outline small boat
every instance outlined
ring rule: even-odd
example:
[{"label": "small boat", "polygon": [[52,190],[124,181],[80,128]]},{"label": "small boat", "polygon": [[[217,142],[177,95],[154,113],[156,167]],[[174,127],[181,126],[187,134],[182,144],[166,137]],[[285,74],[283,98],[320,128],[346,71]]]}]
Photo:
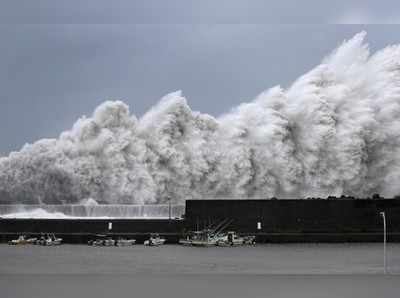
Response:
[{"label": "small boat", "polygon": [[243,238],[244,240],[244,244],[251,245],[252,245],[256,244],[256,240],[255,242],[256,236],[245,236]]},{"label": "small boat", "polygon": [[134,239],[128,239],[120,238],[116,240],[115,245],[118,246],[131,246],[135,244],[136,242],[136,240]]},{"label": "small boat", "polygon": [[95,246],[104,246],[104,242],[103,244],[104,240],[102,239],[97,239],[93,240],[90,240],[88,241],[88,245]]},{"label": "small boat", "polygon": [[111,238],[106,238],[108,239],[104,239],[103,242],[103,246],[115,246],[116,241],[115,240]]},{"label": "small boat", "polygon": [[216,245],[219,246],[234,246],[246,244],[244,238],[237,235],[236,232],[230,231],[229,231],[224,235],[220,236],[216,242]]},{"label": "small boat", "polygon": [[23,235],[21,235],[17,238],[19,239],[15,239],[8,242],[11,245],[21,245],[32,244],[38,239],[36,238],[27,238]]},{"label": "small boat", "polygon": [[37,240],[33,242],[33,244],[38,245],[40,245],[45,242],[45,238],[46,239],[44,235],[41,235]]},{"label": "small boat", "polygon": [[201,231],[195,231],[188,234],[187,237],[179,240],[179,243],[183,245],[196,246],[207,247],[216,245],[216,239],[211,233],[209,230],[203,230]]},{"label": "small boat", "polygon": [[92,239],[88,241],[88,245],[95,246],[104,246],[104,240],[106,240],[107,235],[96,235],[96,238],[94,239]]},{"label": "small boat", "polygon": [[63,239],[61,238],[57,238],[54,234],[50,234],[46,241],[46,245],[48,246],[55,245],[61,245],[61,243]]},{"label": "small boat", "polygon": [[163,245],[166,241],[166,239],[162,238],[161,238],[159,234],[154,233],[152,234],[151,234],[149,239],[144,241],[144,245],[149,246],[158,246]]},{"label": "small boat", "polygon": [[46,246],[50,246],[61,245],[62,240],[63,240],[62,238],[58,238],[53,234],[46,234],[46,236],[42,236],[34,243],[36,244]]},{"label": "small boat", "polygon": [[185,237],[187,238],[183,238],[179,239],[178,243],[185,246],[191,246],[192,244],[192,240],[189,235],[187,236]]}]

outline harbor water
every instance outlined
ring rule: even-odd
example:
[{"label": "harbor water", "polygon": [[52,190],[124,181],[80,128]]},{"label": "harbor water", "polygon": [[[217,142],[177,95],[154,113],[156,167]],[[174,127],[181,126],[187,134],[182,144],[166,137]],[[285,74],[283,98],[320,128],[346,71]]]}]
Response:
[{"label": "harbor water", "polygon": [[382,265],[382,247],[379,243],[367,244],[271,244],[253,246],[197,248],[174,245],[166,245],[158,247],[146,247],[142,245],[136,245],[132,247],[93,247],[82,245],[63,245],[55,247],[0,245],[0,286],[2,290],[2,297],[72,297],[117,297],[121,295],[132,297],[188,297],[189,291],[191,297],[257,297],[398,297],[400,265],[400,244],[389,244],[388,249],[389,274],[384,275]]}]

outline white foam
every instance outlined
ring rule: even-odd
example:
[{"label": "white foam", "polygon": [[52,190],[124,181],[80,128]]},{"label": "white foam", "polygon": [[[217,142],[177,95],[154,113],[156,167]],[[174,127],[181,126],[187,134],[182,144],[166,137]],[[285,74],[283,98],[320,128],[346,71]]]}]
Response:
[{"label": "white foam", "polygon": [[1,215],[1,217],[6,218],[27,218],[25,219],[32,218],[36,219],[45,218],[57,219],[62,218],[60,219],[67,218],[72,218],[64,214],[59,212],[48,212],[43,209],[39,208],[33,210],[22,212],[12,213]]},{"label": "white foam", "polygon": [[86,205],[18,205],[0,205],[0,217],[7,218],[94,218],[122,218],[163,219],[171,217],[172,218],[181,218],[184,212],[185,206],[181,205],[98,205],[90,204]]},{"label": "white foam", "polygon": [[62,133],[58,139],[47,139],[26,145],[19,151],[0,159],[0,192],[3,199],[8,201],[50,204],[54,203],[65,204],[78,203],[83,197],[113,204],[165,204],[170,200],[174,203],[181,203],[186,199],[218,196],[252,198],[288,197],[294,198],[350,195],[364,197],[377,193],[390,197],[400,194],[400,58],[400,47],[396,45],[371,54],[365,40],[366,32],[361,32],[340,46],[319,65],[298,79],[288,88],[274,87],[262,93],[255,99],[239,106],[218,118],[192,111],[180,91],[169,94],[139,120],[131,114],[127,105],[120,101],[108,101],[100,105],[90,117],[83,117],[76,122],[71,130]]}]

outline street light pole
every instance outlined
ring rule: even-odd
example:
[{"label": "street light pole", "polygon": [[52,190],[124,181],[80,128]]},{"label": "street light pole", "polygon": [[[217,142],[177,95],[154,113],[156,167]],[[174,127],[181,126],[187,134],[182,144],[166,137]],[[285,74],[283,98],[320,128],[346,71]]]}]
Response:
[{"label": "street light pole", "polygon": [[169,196],[168,201],[168,208],[169,216],[169,220],[171,220],[171,210],[172,212],[171,207],[171,199]]},{"label": "street light pole", "polygon": [[385,212],[380,212],[380,216],[381,215],[383,220],[384,238],[384,272],[386,275],[387,271],[387,266],[386,249],[387,236],[386,227],[386,221]]}]

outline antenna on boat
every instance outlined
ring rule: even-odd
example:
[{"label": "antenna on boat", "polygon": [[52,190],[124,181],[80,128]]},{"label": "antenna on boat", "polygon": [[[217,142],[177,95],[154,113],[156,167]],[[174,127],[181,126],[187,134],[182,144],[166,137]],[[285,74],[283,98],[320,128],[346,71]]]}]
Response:
[{"label": "antenna on boat", "polygon": [[235,219],[226,219],[226,222],[224,219],[225,224],[222,224],[219,228],[214,230],[214,238],[218,237],[234,220]]}]

